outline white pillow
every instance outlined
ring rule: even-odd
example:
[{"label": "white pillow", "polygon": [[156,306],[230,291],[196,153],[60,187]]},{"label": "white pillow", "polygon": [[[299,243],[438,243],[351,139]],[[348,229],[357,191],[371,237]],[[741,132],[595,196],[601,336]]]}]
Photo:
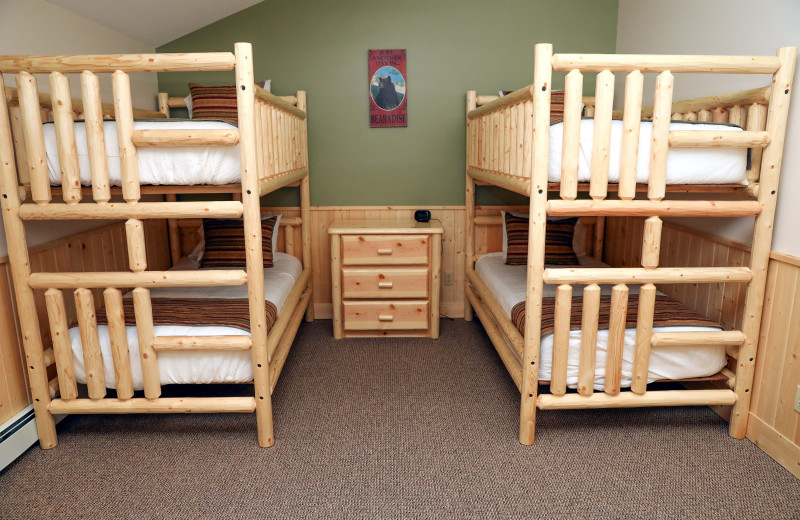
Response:
[{"label": "white pillow", "polygon": [[[190,94],[184,98],[185,103],[188,111],[188,115],[189,119],[192,119],[192,101],[191,94]],[[271,80],[266,80],[263,87],[266,91],[271,92]]]}]

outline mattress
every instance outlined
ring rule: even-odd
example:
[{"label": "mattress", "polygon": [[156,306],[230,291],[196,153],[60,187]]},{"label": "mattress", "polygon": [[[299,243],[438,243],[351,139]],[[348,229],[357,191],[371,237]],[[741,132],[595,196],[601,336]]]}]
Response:
[{"label": "mattress", "polygon": [[[247,383],[253,380],[251,351],[230,351],[178,352],[162,351],[158,356],[161,384],[218,383]],[[264,285],[266,297],[280,311],[302,270],[301,262],[293,256],[278,252],[274,259],[274,267],[264,269]],[[228,299],[247,298],[247,285],[231,287],[181,287],[155,288],[151,290],[151,298],[223,298]],[[246,333],[239,328],[214,326],[199,327],[195,326],[171,326],[155,325],[154,336],[185,336],[240,335]],[[143,386],[137,331],[135,326],[126,326],[134,389],[141,390]],[[107,325],[97,325],[104,366],[105,383],[107,388],[115,388],[114,371],[109,334]],[[76,325],[68,330],[73,353],[76,380],[80,383],[85,383],[86,377],[79,329]],[[184,269],[191,267],[185,258],[180,267]]]},{"label": "mattress", "polygon": [[[710,376],[719,372],[726,364],[725,347],[719,346],[699,345],[695,347],[660,347],[651,349],[648,382],[665,379],[678,379]],[[482,256],[476,264],[476,272],[490,289],[509,318],[515,305],[525,300],[526,290],[526,265],[505,265],[502,251]],[[570,331],[567,373],[567,385],[571,388],[577,387],[578,377],[581,330]],[[624,339],[621,386],[629,387],[632,379],[636,328],[627,328]],[[599,330],[598,334],[594,389],[603,390],[609,330]],[[539,380],[550,380],[552,367],[553,334],[542,335],[540,352]],[[653,327],[653,332],[670,331],[712,331],[720,328],[694,326]],[[590,257],[579,257],[581,264],[587,267],[608,266]],[[544,284],[543,297],[555,297],[556,285]],[[573,297],[582,296],[583,285],[573,285]],[[612,285],[600,285],[602,295],[611,295]],[[630,294],[638,294],[639,285],[629,285]]]},{"label": "mattress", "polygon": [[[219,185],[240,183],[240,154],[238,146],[157,147],[141,147],[137,149],[140,183],[154,185],[191,185],[202,184]],[[149,120],[134,122],[134,130],[193,130],[208,129],[225,130],[237,127],[227,122],[198,120]],[[115,120],[104,121],[104,133],[110,185],[121,186],[120,160]],[[61,185],[61,179],[55,125],[47,122],[43,127],[49,177],[52,185]],[[81,183],[85,186],[91,186],[91,174],[89,162],[85,123],[76,121],[74,125]]]},{"label": "mattress", "polygon": [[[667,161],[666,184],[746,184],[747,150],[743,148],[670,148]],[[578,182],[590,182],[594,123],[592,119],[581,119]],[[550,126],[550,138],[548,180],[552,182],[561,182],[561,171],[564,127],[563,122]],[[646,183],[649,177],[649,167],[652,132],[652,121],[642,121],[640,127],[639,147],[636,177],[637,183]],[[623,129],[623,121],[612,120],[609,165],[609,183],[619,182],[620,155]],[[741,128],[732,125],[707,123],[671,122],[670,130],[741,132]]]}]

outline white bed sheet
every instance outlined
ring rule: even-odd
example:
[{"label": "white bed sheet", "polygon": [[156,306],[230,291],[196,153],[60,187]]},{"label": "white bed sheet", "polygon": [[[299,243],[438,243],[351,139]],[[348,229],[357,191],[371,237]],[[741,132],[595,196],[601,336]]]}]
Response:
[{"label": "white bed sheet", "polygon": [[[220,383],[247,383],[253,380],[252,355],[250,351],[165,352],[158,355],[161,384]],[[283,253],[275,253],[274,267],[264,269],[264,283],[266,298],[280,311],[302,270],[301,262],[293,256]],[[151,298],[247,298],[247,285],[232,287],[191,287],[157,288],[151,290]],[[247,333],[238,328],[211,326],[206,327],[157,325],[153,328],[155,336],[178,336],[239,335]],[[126,326],[134,389],[141,390],[143,385],[137,330],[135,326]],[[114,371],[109,334],[107,325],[98,325],[98,331],[104,366],[105,383],[107,388],[115,388]],[[85,383],[86,377],[79,327],[73,327],[68,331],[73,352],[76,380],[80,383]],[[190,268],[190,263],[185,259],[175,269]]]},{"label": "white bed sheet", "polygon": [[[718,373],[726,364],[725,347],[702,345],[694,347],[661,347],[652,349],[650,358],[648,382],[664,379],[677,379],[709,376]],[[502,251],[482,256],[476,264],[476,272],[487,285],[509,317],[514,306],[525,300],[526,288],[526,265],[505,265]],[[570,332],[567,376],[567,385],[571,388],[576,388],[578,381],[581,330],[574,330]],[[636,328],[627,328],[624,340],[622,375],[622,387],[630,387],[632,377]],[[599,330],[598,334],[594,389],[603,390],[609,330]],[[550,380],[552,367],[553,334],[542,335],[540,352],[539,380]],[[712,331],[720,328],[696,326],[676,326],[672,327],[654,327],[652,331]],[[588,267],[608,266],[590,257],[581,257],[581,264]],[[554,297],[556,286],[545,283],[543,293],[545,297]],[[582,285],[573,285],[573,297],[582,296]],[[612,285],[601,285],[601,294],[610,296]],[[638,285],[630,285],[630,294],[638,294]]]},{"label": "white bed sheet", "polygon": [[[240,154],[238,146],[169,147],[142,147],[137,149],[140,183],[154,185],[188,185],[203,184],[218,185],[239,183],[241,177]],[[237,127],[227,122],[199,120],[134,121],[134,130],[187,130],[210,129],[224,130]],[[121,186],[121,177],[119,151],[115,120],[104,121],[105,144],[110,183],[114,186]],[[54,123],[45,123],[43,127],[49,177],[52,185],[61,185],[60,165]],[[76,147],[79,162],[81,183],[85,186],[91,186],[91,173],[89,163],[85,122],[75,122]]]},{"label": "white bed sheet", "polygon": [[[668,154],[666,184],[746,184],[747,150],[743,148],[671,148]],[[590,182],[594,119],[581,119],[578,182]],[[563,122],[550,126],[550,137],[548,178],[550,182],[560,182],[563,141]],[[638,183],[646,183],[649,177],[649,167],[652,132],[652,121],[643,121],[640,126],[639,146],[636,178]],[[612,120],[609,166],[609,182],[616,184],[619,180],[620,154],[623,129],[623,122],[619,120]],[[670,130],[741,132],[741,128],[729,125],[671,122]]]}]

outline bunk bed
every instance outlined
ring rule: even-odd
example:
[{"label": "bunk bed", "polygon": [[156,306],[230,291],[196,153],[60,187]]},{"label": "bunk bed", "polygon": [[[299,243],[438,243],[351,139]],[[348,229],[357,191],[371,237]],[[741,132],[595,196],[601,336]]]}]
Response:
[{"label": "bunk bed", "polygon": [[[181,413],[256,412],[259,446],[274,444],[271,395],[302,319],[312,320],[311,294],[310,203],[305,92],[284,98],[271,94],[254,82],[251,44],[237,43],[233,52],[182,54],[53,56],[0,56],[0,76],[16,75],[16,89],[8,87],[0,98],[0,154],[3,158],[1,184],[4,224],[40,445],[48,449],[57,445],[54,415],[78,413]],[[124,272],[30,272],[25,221],[124,220],[127,243],[120,245],[131,270]],[[129,75],[134,72],[233,71],[236,85],[230,88],[235,124],[213,121],[181,121],[169,119],[168,95],[159,93],[159,112],[133,109]],[[223,255],[202,265],[182,258],[181,231],[187,224],[221,230]],[[300,215],[284,218],[285,253],[274,248],[279,217],[262,216],[260,197],[289,185],[300,188]],[[164,383],[253,383],[254,395],[229,397],[161,397]],[[168,220],[172,270],[148,271],[144,229],[145,219]],[[98,74],[110,73],[114,104],[102,103]],[[81,99],[71,99],[68,74],[80,74]],[[47,317],[37,316],[34,291],[44,291]],[[50,94],[40,94],[35,74],[49,74]],[[294,234],[299,226],[302,247],[294,251]],[[216,200],[177,196],[200,193]],[[52,347],[43,344],[47,324]],[[74,293],[74,306],[65,298],[64,291]],[[87,397],[77,386],[85,381]],[[207,234],[205,253],[211,248]]]},{"label": "bunk bed", "polygon": [[[742,439],[746,430],[781,162],[797,48],[780,48],[776,57],[554,54],[549,43],[535,46],[534,82],[530,86],[501,97],[467,93],[466,160],[466,318],[477,315],[521,394],[519,441],[526,445],[534,442],[536,410],[623,407],[709,405],[730,406],[730,435]],[[662,217],[756,217],[749,267],[659,267]],[[726,330],[661,293],[656,285],[684,283],[747,283],[742,330]],[[772,74],[771,87],[673,102],[674,73]],[[641,267],[611,267],[602,263],[604,223],[606,217],[637,217],[643,220]],[[530,198],[526,215],[476,216],[476,185],[499,186]],[[475,227],[494,226],[518,233],[504,252],[475,256]],[[551,252],[565,241],[557,235],[572,224],[590,235],[590,246],[569,262]],[[679,381],[691,378],[718,380],[702,388],[657,389],[647,384],[662,380]],[[644,73],[656,73],[654,106],[642,108]],[[615,73],[625,73],[623,110],[613,111]],[[584,75],[596,74],[595,97],[583,97]],[[553,72],[566,72],[564,91],[551,92]],[[549,393],[539,392],[539,384],[549,383]]]}]

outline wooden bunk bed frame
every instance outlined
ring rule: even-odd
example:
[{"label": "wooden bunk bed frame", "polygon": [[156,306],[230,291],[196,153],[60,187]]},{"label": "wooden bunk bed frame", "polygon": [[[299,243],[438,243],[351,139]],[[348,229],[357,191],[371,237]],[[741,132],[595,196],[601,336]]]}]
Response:
[{"label": "wooden bunk bed frame", "polygon": [[[797,48],[780,48],[775,57],[554,54],[550,43],[535,46],[534,84],[501,98],[467,92],[466,165],[466,320],[477,314],[521,394],[519,439],[522,444],[534,443],[536,410],[657,406],[732,405],[729,434],[736,438],[745,437],[783,151]],[[525,335],[520,333],[475,270],[474,226],[500,224],[499,217],[475,217],[475,186],[480,184],[497,185],[530,198],[525,321]],[[548,216],[594,216],[595,256],[602,255],[603,219],[609,216],[645,216],[641,268],[544,268],[546,220]],[[663,217],[755,217],[750,267],[658,267]],[[652,328],[657,283],[747,283],[742,331],[653,333]],[[711,389],[647,390],[650,349],[663,345],[690,347],[699,344],[724,346],[735,361],[735,371],[725,370],[727,387]],[[719,185],[666,185],[667,152],[670,147],[736,147],[752,149],[751,166],[747,173],[747,186]],[[674,73],[772,74],[771,87],[672,103]],[[561,183],[548,183],[548,158],[552,72],[566,72]],[[544,283],[557,284],[550,393],[538,395],[542,292]],[[613,284],[605,391],[593,391],[599,290],[598,284]],[[572,285],[585,285],[578,393],[567,392],[566,385],[572,291]],[[629,391],[621,390],[620,381],[628,290],[630,284],[640,284],[632,384]],[[590,183],[578,183],[579,133],[582,101],[586,106],[585,116],[595,119]],[[640,120],[651,119],[653,124],[648,185],[635,184]],[[623,126],[619,183],[608,184],[611,119],[622,116]],[[746,128],[743,132],[670,131],[670,119],[730,122]],[[653,107],[642,108],[643,73],[658,73]],[[623,110],[613,112],[614,72],[627,73]],[[582,98],[584,73],[598,73],[594,98]],[[704,194],[703,200],[673,200],[666,197],[672,191]],[[609,191],[616,191],[617,199],[608,199]],[[588,191],[589,197],[579,198],[579,191]],[[647,198],[636,198],[644,190]],[[559,192],[549,199],[548,192]]]},{"label": "wooden bunk bed frame", "polygon": [[[259,445],[266,448],[274,443],[271,396],[302,318],[312,321],[310,203],[305,92],[300,92],[292,99],[296,106],[258,87],[254,82],[252,48],[249,43],[236,43],[233,52],[178,54],[43,56],[0,56],[0,84],[4,74],[16,74],[17,89],[7,89],[0,99],[0,188],[3,217],[30,387],[41,448],[57,446],[54,415],[77,413],[181,413],[256,412]],[[166,113],[132,109],[129,73],[174,71],[235,71],[239,129],[213,130],[134,130],[134,118],[166,117]],[[24,223],[33,220],[77,220],[82,219],[125,219],[130,272],[31,273]],[[251,335],[154,337],[150,288],[169,287],[243,286],[247,283]],[[169,219],[172,263],[180,259],[179,223],[202,218],[243,218],[246,250],[246,270],[148,271],[142,219]],[[300,216],[283,220],[289,226],[301,226],[303,269],[269,332],[266,325],[260,200],[261,196],[285,186],[300,186]],[[159,351],[244,350],[252,351],[254,396],[161,398],[158,357]],[[136,148],[147,146],[236,146],[240,148],[241,184],[222,186],[140,186]],[[82,334],[85,357],[99,360],[99,377],[87,377],[88,398],[78,397],[64,301],[63,290],[75,291],[77,319]],[[120,288],[132,288],[145,397],[134,397]],[[102,290],[109,323],[117,396],[112,398],[106,396],[92,289]],[[122,179],[121,188],[110,188],[102,119],[116,119]],[[62,179],[61,187],[50,187],[41,122],[52,118],[55,124]],[[85,119],[92,179],[91,189],[81,187],[75,144],[74,119]],[[53,347],[44,348],[33,290],[45,290]],[[177,193],[234,193],[233,200],[177,201]],[[114,104],[101,103],[98,73],[111,73]],[[68,73],[81,74],[82,100],[71,100]],[[39,94],[35,74],[49,74],[51,95]],[[164,202],[140,201],[142,195],[164,195]],[[56,378],[48,379],[48,365],[56,364]],[[54,202],[53,195],[62,197],[64,202]]]}]

